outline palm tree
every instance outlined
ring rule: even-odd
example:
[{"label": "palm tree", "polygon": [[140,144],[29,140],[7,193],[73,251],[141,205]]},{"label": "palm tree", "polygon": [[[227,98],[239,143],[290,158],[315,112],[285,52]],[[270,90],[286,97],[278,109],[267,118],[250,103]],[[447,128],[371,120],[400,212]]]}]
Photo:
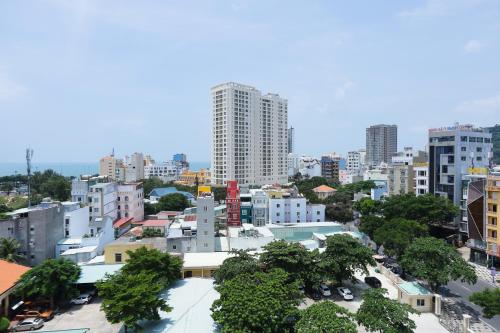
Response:
[{"label": "palm tree", "polygon": [[19,262],[23,260],[25,256],[18,254],[18,250],[21,246],[19,242],[15,239],[11,238],[0,238],[0,259],[3,259],[10,262]]}]

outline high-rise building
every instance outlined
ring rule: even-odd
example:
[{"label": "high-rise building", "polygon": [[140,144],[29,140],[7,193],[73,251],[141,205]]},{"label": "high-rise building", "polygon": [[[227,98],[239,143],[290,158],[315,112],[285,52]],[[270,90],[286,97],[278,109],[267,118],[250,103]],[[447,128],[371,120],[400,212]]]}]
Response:
[{"label": "high-rise building", "polygon": [[284,183],[288,182],[287,171],[288,132],[287,127],[287,101],[276,94],[270,94],[262,95],[260,91],[252,87],[236,83],[230,82],[215,86],[211,89],[213,109],[212,183],[218,185],[224,185],[231,180],[235,180],[239,183],[257,185],[279,183]]},{"label": "high-rise building", "polygon": [[371,126],[366,129],[366,158],[368,166],[373,167],[378,166],[381,162],[390,163],[392,157],[397,151],[397,125],[386,125],[382,124]]},{"label": "high-rise building", "polygon": [[456,124],[453,126],[433,129],[429,129],[429,193],[445,196],[458,206],[464,205],[462,201],[462,185],[463,177],[468,174],[470,168],[480,168],[489,167],[492,151],[492,134],[481,128],[476,128],[471,125],[462,125]]},{"label": "high-rise building", "polygon": [[288,127],[288,154],[294,153],[295,151],[295,131],[294,127],[290,127],[289,129]]},{"label": "high-rise building", "polygon": [[135,182],[144,179],[144,158],[142,153],[135,152],[130,157],[126,156],[125,171],[125,182]]},{"label": "high-rise building", "polygon": [[351,174],[359,174],[361,167],[361,161],[360,152],[358,151],[349,151],[348,154],[346,168],[348,173]]},{"label": "high-rise building", "polygon": [[339,181],[339,163],[341,159],[341,157],[337,155],[333,154],[328,154],[330,155],[323,155],[321,158],[321,176],[325,178],[334,180],[335,181]]},{"label": "high-rise building", "polygon": [[115,177],[115,171],[117,159],[112,155],[108,156],[103,157],[100,159],[99,168],[99,175],[103,176],[107,176],[114,181]]}]

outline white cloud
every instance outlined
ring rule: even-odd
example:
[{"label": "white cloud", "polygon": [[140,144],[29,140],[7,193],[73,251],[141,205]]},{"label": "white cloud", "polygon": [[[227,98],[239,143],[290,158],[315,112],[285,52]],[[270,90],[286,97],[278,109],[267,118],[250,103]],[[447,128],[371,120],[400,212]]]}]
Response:
[{"label": "white cloud", "polygon": [[464,48],[465,52],[470,53],[479,52],[483,48],[484,44],[477,40],[469,40],[464,46]]},{"label": "white cloud", "polygon": [[27,90],[25,87],[13,81],[4,73],[0,72],[0,101],[11,100],[16,98],[24,94]]},{"label": "white cloud", "polygon": [[345,97],[347,92],[354,86],[354,83],[351,81],[346,81],[342,86],[336,89],[334,96],[336,100],[340,100],[344,98]]},{"label": "white cloud", "polygon": [[[473,114],[476,116],[486,115],[497,116],[500,114],[500,90],[496,95],[486,98],[469,101],[464,102],[458,105],[456,109],[457,112],[467,114]],[[495,119],[491,119],[492,121]]]},{"label": "white cloud", "polygon": [[408,9],[403,10],[397,13],[397,17],[419,19],[426,18],[449,15],[450,14],[457,11],[469,10],[482,4],[488,2],[488,0],[426,0],[423,5],[414,8]]}]

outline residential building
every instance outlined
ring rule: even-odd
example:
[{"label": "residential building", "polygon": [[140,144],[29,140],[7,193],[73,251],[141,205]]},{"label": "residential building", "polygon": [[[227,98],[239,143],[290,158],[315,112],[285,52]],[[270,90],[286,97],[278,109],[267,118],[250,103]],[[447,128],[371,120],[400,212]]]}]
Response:
[{"label": "residential building", "polygon": [[318,197],[319,199],[323,200],[333,195],[337,190],[329,186],[325,185],[322,185],[317,187],[312,190]]},{"label": "residential building", "polygon": [[77,202],[63,202],[62,205],[64,212],[64,217],[62,222],[64,230],[64,238],[69,238],[80,237],[88,232],[89,216],[89,208],[85,206],[81,206],[81,204]]},{"label": "residential building", "polygon": [[0,281],[0,317],[8,317],[11,310],[11,305],[17,304],[15,297],[16,297],[14,292],[19,281],[22,275],[30,270],[30,268],[25,266],[3,260],[0,259],[0,270],[1,274]]},{"label": "residential building", "polygon": [[413,165],[415,163],[423,163],[428,161],[428,154],[424,151],[415,150],[411,147],[404,147],[404,150],[395,154],[391,159],[391,164]]},{"label": "residential building", "polygon": [[486,202],[487,206],[486,213],[486,239],[487,245],[486,252],[490,257],[494,257],[494,261],[498,264],[500,257],[500,173],[496,173],[488,176],[486,186]]},{"label": "residential building", "polygon": [[391,163],[391,158],[397,151],[397,125],[386,125],[382,124],[380,125],[373,125],[366,129],[366,158],[368,166],[373,167],[380,165],[380,163]]},{"label": "residential building", "polygon": [[94,185],[90,186],[88,195],[88,203],[90,215],[89,219],[100,218],[107,216],[111,217],[114,220],[116,220],[118,215],[117,202],[118,195],[116,183],[99,183]]},{"label": "residential building", "polygon": [[72,179],[71,194],[71,201],[75,202],[84,203],[84,204],[88,202],[88,198],[87,195],[89,191],[90,186],[94,185],[98,183],[107,183],[111,179],[107,176],[96,176],[98,177],[83,175],[78,178]]},{"label": "residential building", "polygon": [[108,176],[110,179],[115,180],[115,172],[117,164],[117,160],[114,156],[113,154],[111,155],[102,157],[100,160],[99,165],[99,175],[104,176]]},{"label": "residential building", "polygon": [[151,165],[156,164],[156,163],[154,159],[151,155],[145,155],[144,158],[144,166],[148,166]]},{"label": "residential building", "polygon": [[321,175],[322,177],[336,181],[339,181],[339,163],[341,159],[341,157],[335,154],[329,154],[327,155],[323,155],[321,158]]},{"label": "residential building", "polygon": [[463,198],[466,204],[461,208],[460,221],[460,230],[468,235],[467,246],[471,249],[470,256],[470,261],[481,264],[487,264],[487,244],[486,240],[487,236],[486,227],[487,213],[487,195],[486,187],[488,170],[483,168],[482,170],[476,170],[470,169],[469,174],[463,176],[463,182],[462,186],[463,192]]},{"label": "residential building", "polygon": [[321,174],[322,169],[321,168],[321,161],[315,158],[307,156],[301,156],[299,160],[299,169],[298,171],[303,178],[321,177],[322,172]]},{"label": "residential building", "polygon": [[26,261],[29,266],[34,266],[49,258],[54,258],[54,252],[57,242],[64,237],[64,229],[63,224],[65,212],[60,202],[44,201],[38,205],[27,208],[19,209],[9,214],[11,218],[4,220],[0,220],[0,238],[15,238],[20,244],[19,252],[26,257]]},{"label": "residential building", "polygon": [[268,219],[268,199],[266,194],[264,190],[258,189],[251,189],[250,192],[251,196],[252,210],[252,221],[254,226],[263,226],[267,223]]},{"label": "residential building", "polygon": [[156,249],[162,252],[166,252],[166,242],[165,237],[157,237],[137,239],[128,237],[120,237],[105,246],[104,255],[105,261],[104,259],[105,264],[119,264],[124,263],[130,258],[126,251],[134,251],[142,247],[149,249]]},{"label": "residential building", "polygon": [[428,173],[429,163],[427,162],[422,162],[418,163],[413,163],[414,181],[414,188],[413,192],[414,192],[416,196],[418,196],[426,194],[429,192],[428,183]]},{"label": "residential building", "polygon": [[237,181],[227,181],[227,193],[226,197],[227,215],[227,226],[237,226],[241,225],[240,216],[240,192]]},{"label": "residential building", "polygon": [[196,246],[197,252],[215,252],[215,223],[214,202],[214,198],[212,193],[208,192],[204,192],[197,199],[197,219],[196,224],[197,228],[196,239]]},{"label": "residential building", "polygon": [[[468,172],[468,168],[488,168],[492,154],[492,134],[481,128],[476,128],[472,125],[463,125],[455,124],[454,126],[430,129],[429,132],[429,193],[440,195],[448,198],[457,206],[464,206],[462,195],[462,182],[463,178]],[[457,218],[455,222],[458,227],[459,218]]]},{"label": "residential building", "polygon": [[286,223],[298,223],[307,221],[307,202],[306,198],[299,194],[272,190],[267,192],[268,197],[269,215],[269,223],[283,224]]},{"label": "residential building", "polygon": [[412,162],[409,162],[412,164],[402,164],[405,162],[391,165],[388,169],[387,181],[388,191],[388,195],[397,195],[404,194],[413,193],[414,189],[414,172]]},{"label": "residential building", "polygon": [[171,221],[167,220],[147,220],[142,223],[142,227],[143,231],[149,229],[154,230],[163,234],[164,235],[166,235],[168,227]]},{"label": "residential building", "polygon": [[182,153],[176,153],[178,154],[174,154],[172,160],[178,164],[181,168],[183,170],[188,170],[189,168],[189,163],[188,163],[186,154]]},{"label": "residential building", "polygon": [[306,222],[324,222],[325,220],[325,205],[321,204],[307,204],[306,207]]},{"label": "residential building", "polygon": [[135,152],[130,157],[126,155],[125,164],[125,182],[136,182],[144,179],[144,157],[142,153]]},{"label": "residential building", "polygon": [[351,174],[359,174],[361,169],[361,155],[359,151],[350,151],[348,152],[346,168],[348,173]]},{"label": "residential building", "polygon": [[126,217],[132,217],[134,222],[138,222],[144,220],[144,201],[143,184],[140,182],[133,183],[122,183],[117,185],[117,218]]},{"label": "residential building", "polygon": [[287,153],[289,154],[293,154],[295,151],[295,131],[294,127],[290,127],[289,129],[288,127],[288,149]]},{"label": "residential building", "polygon": [[144,175],[145,179],[149,179],[155,177],[160,178],[164,182],[170,182],[178,180],[182,170],[179,165],[179,164],[173,161],[167,161],[162,163],[154,164],[149,164],[144,167]]},{"label": "residential building", "polygon": [[276,94],[262,95],[260,91],[252,87],[232,82],[218,85],[212,88],[213,124],[212,167],[212,183],[216,185],[226,185],[228,181],[234,180],[241,184],[250,184],[257,185],[278,183],[283,184],[288,181],[287,169],[288,135],[287,130],[288,108],[287,101]]},{"label": "residential building", "polygon": [[253,222],[252,217],[253,219],[253,212],[252,195],[249,191],[245,193],[243,193],[243,189],[242,188],[242,193],[240,193],[240,222],[243,223],[248,223],[252,224]]},{"label": "residential building", "polygon": [[211,182],[211,175],[210,170],[204,169],[199,170],[201,171],[193,171],[187,170],[181,173],[178,179],[175,183],[178,184],[190,186],[203,185],[209,185]]}]

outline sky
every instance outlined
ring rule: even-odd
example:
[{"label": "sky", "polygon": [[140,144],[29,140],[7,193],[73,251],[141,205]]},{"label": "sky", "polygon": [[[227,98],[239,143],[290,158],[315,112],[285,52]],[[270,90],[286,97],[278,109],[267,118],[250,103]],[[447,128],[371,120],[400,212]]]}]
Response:
[{"label": "sky", "polygon": [[210,88],[222,82],[233,81],[254,86],[264,93],[274,92],[288,99],[289,125],[296,127],[296,153],[317,156],[330,152],[344,153],[365,147],[365,127],[381,123],[398,124],[398,147],[425,148],[428,128],[451,125],[456,122],[487,126],[500,122],[500,0],[310,1],[146,1],[35,0],[33,1],[0,1],[0,162],[23,162],[26,146],[34,149],[34,162],[93,162],[114,150],[120,157],[138,151],[150,154],[157,160],[167,160],[175,152],[185,152],[191,161],[210,161],[212,118]]}]

